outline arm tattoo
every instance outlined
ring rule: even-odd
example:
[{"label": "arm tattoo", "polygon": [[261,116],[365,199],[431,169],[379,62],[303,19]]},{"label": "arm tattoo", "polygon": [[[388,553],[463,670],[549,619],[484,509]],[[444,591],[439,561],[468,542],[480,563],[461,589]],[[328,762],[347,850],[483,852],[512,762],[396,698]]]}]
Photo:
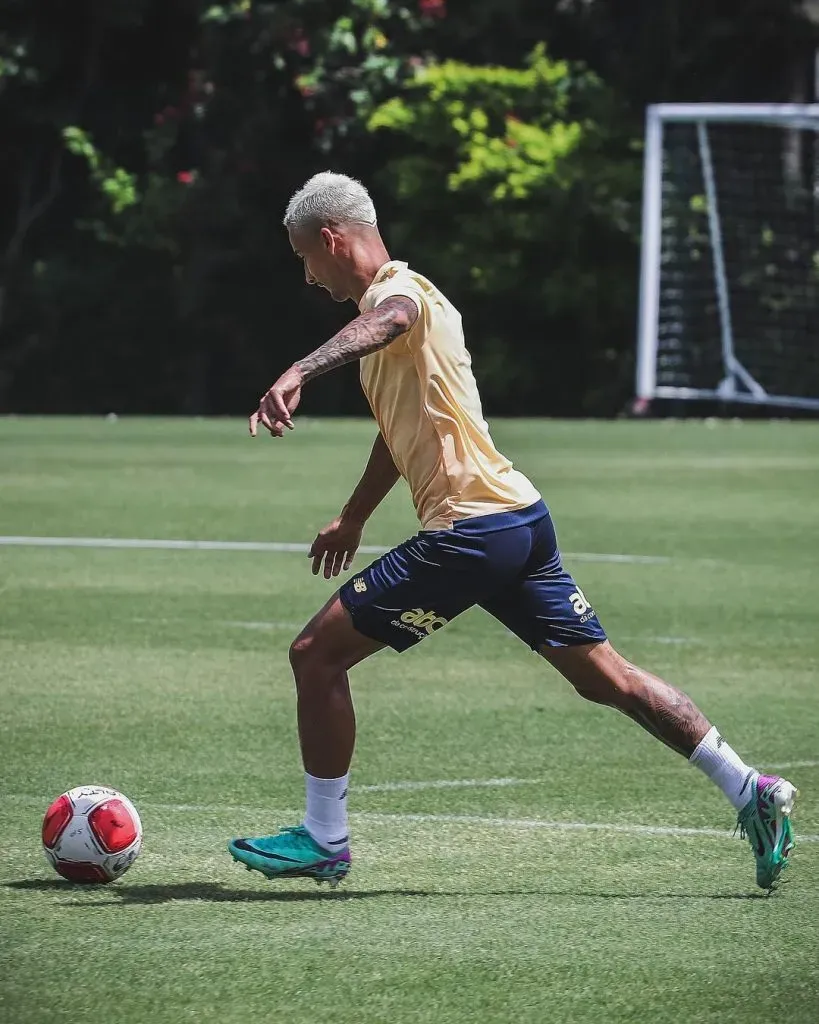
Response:
[{"label": "arm tattoo", "polygon": [[398,337],[412,328],[418,318],[418,309],[414,301],[408,297],[395,295],[385,299],[379,306],[359,316],[318,349],[296,363],[306,382],[345,363],[353,361],[387,346]]}]

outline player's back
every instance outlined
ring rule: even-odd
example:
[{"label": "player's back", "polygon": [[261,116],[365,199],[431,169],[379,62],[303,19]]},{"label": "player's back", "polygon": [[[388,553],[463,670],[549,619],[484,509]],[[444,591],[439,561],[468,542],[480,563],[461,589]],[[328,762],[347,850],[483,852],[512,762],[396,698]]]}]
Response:
[{"label": "player's back", "polygon": [[398,260],[383,265],[359,304],[361,311],[372,309],[389,296],[406,295],[415,301],[420,314],[413,328],[384,349],[361,359],[361,384],[399,471],[408,483],[419,518],[425,529],[448,529],[456,520],[529,507],[541,498],[532,484],[496,449],[482,411],[481,402],[463,332],[461,314],[434,284]]}]

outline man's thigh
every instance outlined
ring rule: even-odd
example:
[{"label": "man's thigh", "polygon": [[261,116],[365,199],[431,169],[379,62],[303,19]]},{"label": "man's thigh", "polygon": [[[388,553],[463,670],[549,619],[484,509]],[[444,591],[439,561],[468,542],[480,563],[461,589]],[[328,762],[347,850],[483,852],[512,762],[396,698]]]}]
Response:
[{"label": "man's thigh", "polygon": [[571,575],[563,567],[551,518],[547,515],[538,526],[534,543],[524,577],[479,602],[481,607],[499,620],[535,651],[604,642],[607,637],[590,601]]},{"label": "man's thigh", "polygon": [[336,592],[304,627],[291,646],[290,658],[294,668],[317,662],[323,665],[329,665],[346,671],[383,648],[383,644],[363,634],[355,628],[350,614]]},{"label": "man's thigh", "polygon": [[499,531],[485,536],[466,536],[454,530],[422,532],[384,555],[342,586],[338,595],[358,632],[400,652],[416,645],[492,592],[507,584],[521,572],[530,548],[529,534],[523,529]]}]

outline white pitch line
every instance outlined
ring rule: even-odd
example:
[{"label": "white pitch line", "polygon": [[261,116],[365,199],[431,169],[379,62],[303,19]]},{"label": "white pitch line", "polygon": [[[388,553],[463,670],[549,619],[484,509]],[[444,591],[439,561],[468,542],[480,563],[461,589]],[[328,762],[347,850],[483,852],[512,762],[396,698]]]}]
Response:
[{"label": "white pitch line", "polygon": [[799,760],[787,762],[766,765],[766,769],[775,770],[786,770],[794,768],[819,767],[819,760]]},{"label": "white pitch line", "polygon": [[[526,778],[503,777],[486,779],[417,780],[389,782],[376,784],[354,785],[350,787],[352,792],[385,792],[418,791],[457,788],[493,788],[545,784],[546,778]],[[765,765],[763,771],[808,767],[819,767],[819,761],[807,760]]]},{"label": "white pitch line", "polygon": [[541,783],[545,780],[533,778],[524,779],[516,778],[496,778],[483,780],[477,779],[445,780],[413,781],[387,782],[389,783],[350,786],[352,792],[383,792],[406,791],[420,791],[432,789],[465,788],[489,788],[536,784]]},{"label": "white pitch line", "polygon": [[672,558],[665,556],[641,555],[608,553],[574,552],[565,552],[561,555],[567,559],[582,562],[596,562],[638,564],[668,564]]},{"label": "white pitch line", "polygon": [[220,625],[233,628],[239,628],[249,630],[258,630],[265,631],[282,629],[291,630],[301,630],[304,626],[304,622],[300,623],[283,621],[273,621],[269,622],[261,621],[240,621],[224,620],[219,623]]},{"label": "white pitch line", "polygon": [[[456,824],[518,829],[539,829],[561,831],[598,831],[642,835],[679,836],[708,836],[731,839],[734,831],[695,827],[655,826],[636,824],[622,824],[595,822],[555,821],[542,819],[494,817],[448,814],[401,813],[397,814],[364,812],[354,813],[350,816],[368,820],[401,823],[411,822],[437,824]],[[803,834],[796,831],[795,842],[819,843],[819,834]]]},{"label": "white pitch line", "polygon": [[[311,545],[304,543],[162,539],[119,538],[62,537],[11,536],[0,536],[0,546],[38,547],[138,549],[173,550],[237,551],[248,552],[286,552],[305,553],[309,552]],[[383,547],[362,545],[358,550],[364,553],[378,554],[389,550]]]},{"label": "white pitch line", "polygon": [[[562,821],[531,818],[516,818],[450,814],[352,812],[349,817],[364,822],[391,824],[415,823],[531,830],[608,832],[637,835],[652,835],[664,837],[697,837],[701,836],[728,839],[735,838],[731,829],[721,830],[711,828],[594,822]],[[212,813],[246,815],[260,818],[298,816],[300,811],[264,808],[241,805],[140,803],[139,808],[180,813],[214,814]],[[0,799],[46,806],[48,801],[28,794],[1,794]],[[804,834],[796,830],[796,843],[819,843],[819,834]]]},{"label": "white pitch line", "polygon": [[[0,536],[0,546],[37,547],[172,550],[232,551],[241,552],[276,552],[309,553],[311,546],[305,543],[163,539],[68,537]],[[668,564],[672,559],[662,556],[582,552],[564,553],[565,558],[580,562],[639,564]],[[357,550],[364,554],[382,554],[391,549],[382,546],[362,545]]]},{"label": "white pitch line", "polygon": [[[634,836],[712,836],[718,839],[734,839],[733,829],[707,828],[690,828],[674,825],[617,824],[605,821],[552,821],[542,818],[502,818],[486,817],[476,814],[381,814],[370,811],[353,811],[350,817],[376,822],[380,821],[398,823],[413,822],[437,824],[476,825],[493,828],[543,828],[555,831],[606,831]],[[798,830],[795,836],[796,843],[819,843],[819,835],[805,835]]]}]

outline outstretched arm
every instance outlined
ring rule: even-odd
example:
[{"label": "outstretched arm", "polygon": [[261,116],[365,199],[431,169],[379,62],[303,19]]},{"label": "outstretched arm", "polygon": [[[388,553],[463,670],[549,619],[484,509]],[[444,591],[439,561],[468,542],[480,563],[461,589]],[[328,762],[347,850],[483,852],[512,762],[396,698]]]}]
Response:
[{"label": "outstretched arm", "polygon": [[411,329],[418,317],[418,310],[414,301],[406,296],[390,296],[375,308],[360,315],[321,347],[295,364],[302,374],[302,384],[340,365],[360,358],[387,346],[398,337]]},{"label": "outstretched arm", "polygon": [[374,442],[366,468],[352,495],[339,516],[319,532],[312,545],[309,554],[313,561],[312,570],[314,575],[318,574],[324,560],[324,576],[328,579],[338,575],[340,571],[349,569],[361,541],[364,524],[397,481],[400,475],[380,431]]},{"label": "outstretched arm", "polygon": [[415,302],[407,296],[390,296],[375,308],[360,315],[319,348],[296,363],[281,376],[262,398],[257,411],[249,418],[250,435],[255,436],[259,421],[274,436],[282,436],[284,425],[293,430],[292,415],[298,405],[303,385],[318,376],[345,363],[353,361],[385,347],[412,328],[418,317],[418,309]]}]

